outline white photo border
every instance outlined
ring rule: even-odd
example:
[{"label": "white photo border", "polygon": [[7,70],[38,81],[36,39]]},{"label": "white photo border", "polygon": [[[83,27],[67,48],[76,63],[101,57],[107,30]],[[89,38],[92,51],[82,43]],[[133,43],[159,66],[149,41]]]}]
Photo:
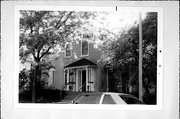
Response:
[{"label": "white photo border", "polygon": [[121,105],[123,106],[115,105],[88,105],[84,104],[80,105],[66,104],[35,104],[29,103],[23,104],[25,103],[19,103],[18,97],[19,71],[19,20],[20,16],[19,11],[22,10],[50,10],[54,10],[52,11],[58,10],[62,10],[71,11],[69,10],[78,11],[115,11],[115,6],[111,7],[107,6],[99,6],[101,7],[93,6],[49,6],[29,5],[16,5],[15,8],[15,31],[14,52],[14,67],[13,65],[14,73],[14,79],[13,81],[14,85],[13,90],[14,88],[14,94],[13,98],[14,108],[30,108],[51,109],[97,109],[118,110],[162,110],[163,96],[163,8],[161,7],[125,7],[117,6],[118,9],[133,9],[137,11],[150,12],[157,12],[158,14],[158,38],[157,42],[158,46],[157,51],[157,98],[157,104],[155,105]]}]

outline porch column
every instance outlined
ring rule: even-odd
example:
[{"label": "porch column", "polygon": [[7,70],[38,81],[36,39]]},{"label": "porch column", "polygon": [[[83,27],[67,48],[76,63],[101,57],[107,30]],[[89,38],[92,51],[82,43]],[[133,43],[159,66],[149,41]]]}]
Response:
[{"label": "porch column", "polygon": [[78,79],[78,70],[75,69],[75,72],[76,76],[75,74],[76,86],[76,93],[79,89],[79,88],[78,85],[79,87],[78,82],[79,84]]},{"label": "porch column", "polygon": [[[67,71],[67,85],[69,82],[69,68]],[[69,86],[68,84],[66,89],[67,89],[68,92],[69,90]]]},{"label": "porch column", "polygon": [[88,67],[86,67],[86,92],[89,91],[88,87],[89,83],[88,85],[89,78],[88,80],[89,77],[88,72]]},{"label": "porch column", "polygon": [[65,81],[66,83],[66,70],[64,68],[64,78],[63,76],[64,81],[63,84],[65,85],[62,86],[62,90],[64,90],[64,86],[66,85]]}]

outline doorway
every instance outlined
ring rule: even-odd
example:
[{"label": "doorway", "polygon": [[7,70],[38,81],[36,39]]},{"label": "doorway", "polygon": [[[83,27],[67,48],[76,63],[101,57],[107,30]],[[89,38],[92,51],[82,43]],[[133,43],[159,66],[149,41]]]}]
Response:
[{"label": "doorway", "polygon": [[86,70],[82,70],[82,92],[86,92]]}]

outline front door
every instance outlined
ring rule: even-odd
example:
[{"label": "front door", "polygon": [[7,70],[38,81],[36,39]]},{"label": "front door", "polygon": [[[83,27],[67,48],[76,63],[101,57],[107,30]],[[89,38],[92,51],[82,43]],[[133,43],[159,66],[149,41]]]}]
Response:
[{"label": "front door", "polygon": [[82,92],[86,92],[86,70],[82,70]]}]

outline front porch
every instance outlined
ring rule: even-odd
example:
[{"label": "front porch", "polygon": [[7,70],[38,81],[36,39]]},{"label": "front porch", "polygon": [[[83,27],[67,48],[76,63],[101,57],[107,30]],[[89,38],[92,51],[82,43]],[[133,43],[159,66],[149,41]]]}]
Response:
[{"label": "front porch", "polygon": [[84,58],[83,58],[64,67],[64,88],[62,88],[66,91],[83,92],[91,92],[95,91],[95,87],[96,73],[97,65],[94,63]]}]

